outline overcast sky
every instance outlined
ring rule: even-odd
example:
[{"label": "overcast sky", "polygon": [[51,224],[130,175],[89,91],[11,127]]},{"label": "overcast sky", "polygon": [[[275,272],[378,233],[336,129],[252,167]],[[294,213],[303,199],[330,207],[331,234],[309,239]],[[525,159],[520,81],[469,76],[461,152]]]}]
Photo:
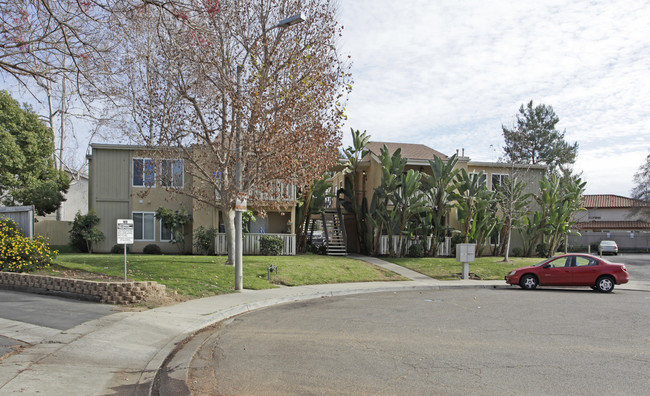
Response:
[{"label": "overcast sky", "polygon": [[650,1],[632,0],[539,1],[519,0],[470,1],[450,0],[340,0],[340,21],[345,30],[339,44],[343,53],[351,56],[354,83],[347,107],[348,120],[344,127],[344,146],[351,144],[349,128],[367,130],[374,141],[421,143],[449,155],[462,148],[473,161],[496,161],[503,151],[502,125],[511,126],[520,105],[529,101],[551,105],[560,119],[557,129],[566,131],[565,140],[579,143],[578,159],[573,169],[584,174],[588,194],[614,194],[629,196],[633,185],[632,177],[650,151]]}]

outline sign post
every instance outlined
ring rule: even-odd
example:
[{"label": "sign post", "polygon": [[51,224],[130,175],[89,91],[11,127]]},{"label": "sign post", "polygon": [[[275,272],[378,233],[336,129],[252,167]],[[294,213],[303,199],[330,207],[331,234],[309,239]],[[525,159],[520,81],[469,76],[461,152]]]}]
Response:
[{"label": "sign post", "polygon": [[117,219],[117,244],[124,244],[124,277],[125,283],[127,280],[127,244],[134,244],[134,224],[132,219]]}]

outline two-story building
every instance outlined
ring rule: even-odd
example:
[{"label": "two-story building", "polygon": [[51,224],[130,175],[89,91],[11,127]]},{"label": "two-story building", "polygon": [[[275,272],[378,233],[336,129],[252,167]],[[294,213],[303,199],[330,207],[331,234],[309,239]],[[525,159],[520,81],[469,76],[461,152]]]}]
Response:
[{"label": "two-story building", "polygon": [[[97,252],[109,252],[117,242],[117,219],[134,219],[134,243],[130,248],[132,252],[140,252],[148,244],[157,244],[164,253],[179,253],[178,247],[171,243],[171,234],[154,215],[159,206],[175,210],[185,209],[192,217],[192,223],[185,227],[185,240],[184,253],[196,252],[194,245],[194,230],[200,227],[218,229],[215,249],[217,254],[227,254],[224,221],[224,217],[218,207],[218,195],[215,191],[214,205],[202,203],[185,193],[191,189],[193,181],[192,176],[185,168],[187,159],[180,154],[174,158],[157,158],[153,151],[143,146],[104,144],[91,144],[92,152],[88,157],[89,168],[88,208],[95,211],[101,220],[99,227],[106,239],[92,248]],[[295,216],[296,196],[294,187],[287,186],[286,198],[280,204],[267,207],[250,208],[253,212],[262,208],[265,216],[259,216],[247,226],[251,232],[244,237],[244,254],[256,254],[259,250],[259,238],[263,235],[277,235],[284,240],[283,254],[295,254]]]},{"label": "two-story building", "polygon": [[[371,202],[375,189],[381,184],[382,168],[379,157],[382,149],[385,145],[392,155],[399,147],[401,151],[401,156],[407,160],[405,170],[416,170],[432,175],[429,161],[437,157],[446,162],[450,157],[423,144],[419,144],[384,142],[369,142],[366,146],[369,152],[360,162],[355,175],[344,174],[340,165],[331,180],[335,189],[345,188],[345,177],[354,177],[357,188],[356,195],[360,203],[365,197],[367,202]],[[487,189],[493,189],[507,177],[514,175],[525,180],[527,193],[536,193],[539,189],[539,184],[547,170],[546,165],[513,164],[505,163],[472,161],[465,153],[464,148],[461,152],[457,152],[457,169],[464,169],[469,173],[478,173],[482,171],[486,174]],[[349,251],[353,252],[358,250],[355,224],[347,219],[345,221]],[[454,209],[446,218],[447,226],[456,229],[460,229],[460,224],[457,213]],[[518,235],[513,235],[512,246],[522,246]]]}]

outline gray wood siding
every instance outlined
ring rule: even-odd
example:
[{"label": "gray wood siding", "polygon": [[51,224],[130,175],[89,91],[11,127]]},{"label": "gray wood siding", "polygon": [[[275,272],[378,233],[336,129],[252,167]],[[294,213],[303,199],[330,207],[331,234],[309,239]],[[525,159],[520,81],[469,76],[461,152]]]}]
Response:
[{"label": "gray wood siding", "polygon": [[94,148],[93,153],[92,163],[93,173],[91,178],[92,188],[91,206],[96,212],[101,220],[99,227],[104,234],[105,240],[95,245],[93,250],[97,252],[109,252],[112,246],[116,244],[116,219],[131,219],[131,152],[127,150],[107,150]]}]

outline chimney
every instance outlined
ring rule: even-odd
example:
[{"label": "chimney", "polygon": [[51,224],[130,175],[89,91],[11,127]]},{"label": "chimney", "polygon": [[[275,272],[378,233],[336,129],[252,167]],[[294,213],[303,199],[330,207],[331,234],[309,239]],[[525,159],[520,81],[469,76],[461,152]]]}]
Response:
[{"label": "chimney", "polygon": [[462,149],[462,157],[464,157],[465,156],[464,149],[463,147]]}]

